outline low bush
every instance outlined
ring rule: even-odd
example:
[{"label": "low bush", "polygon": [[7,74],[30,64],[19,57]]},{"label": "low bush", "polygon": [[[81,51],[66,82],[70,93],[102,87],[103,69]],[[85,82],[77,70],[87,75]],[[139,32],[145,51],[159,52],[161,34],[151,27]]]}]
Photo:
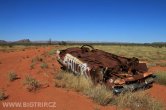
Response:
[{"label": "low bush", "polygon": [[8,97],[7,96],[4,91],[5,90],[0,90],[0,100],[4,100]]},{"label": "low bush", "polygon": [[18,75],[14,72],[9,72],[8,77],[9,81],[13,81],[17,79],[18,79]]},{"label": "low bush", "polygon": [[27,86],[28,91],[34,91],[40,88],[41,86],[42,85],[38,82],[40,81],[38,81],[34,78],[30,76],[26,76],[24,84]]}]

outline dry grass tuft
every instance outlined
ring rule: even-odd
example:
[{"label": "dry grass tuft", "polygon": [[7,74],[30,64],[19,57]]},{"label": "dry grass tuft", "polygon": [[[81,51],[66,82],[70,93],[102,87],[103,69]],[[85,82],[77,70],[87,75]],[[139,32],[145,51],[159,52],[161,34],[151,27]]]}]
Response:
[{"label": "dry grass tuft", "polygon": [[5,93],[4,90],[0,90],[0,100],[4,100],[8,97]]},{"label": "dry grass tuft", "polygon": [[71,73],[70,73],[63,71],[62,70],[55,78],[55,86],[58,87],[73,89],[73,90],[78,91],[86,95],[101,105],[116,104],[118,108],[123,110],[127,108],[127,109],[136,110],[163,110],[163,108],[162,104],[151,97],[144,91],[135,92],[131,92],[123,93],[118,96],[113,96],[112,92],[109,90],[103,85],[94,86],[91,81],[90,79],[86,79],[85,77],[81,76],[76,76]]},{"label": "dry grass tuft", "polygon": [[81,92],[86,95],[93,99],[96,102],[102,105],[107,105],[110,101],[112,97],[113,96],[111,91],[106,89],[106,87],[104,86],[99,85],[95,87],[90,80],[91,79],[87,79],[83,76],[74,76],[72,73],[62,72],[58,74],[55,79],[56,79],[55,82],[56,82],[55,85],[57,87],[67,88],[75,90],[79,92]]},{"label": "dry grass tuft", "polygon": [[35,91],[41,87],[41,84],[38,82],[40,81],[38,81],[34,78],[30,76],[26,76],[24,84],[25,84],[27,89],[29,90],[27,91]]},{"label": "dry grass tuft", "polygon": [[48,68],[48,64],[46,63],[42,63],[40,66],[42,69],[47,68]]},{"label": "dry grass tuft", "polygon": [[160,71],[156,73],[157,78],[156,82],[162,85],[166,85],[166,72],[164,71]]},{"label": "dry grass tuft", "polygon": [[8,77],[9,81],[13,81],[17,79],[18,79],[18,75],[14,72],[9,72]]},{"label": "dry grass tuft", "polygon": [[153,98],[147,93],[144,91],[139,91],[137,92],[128,92],[123,94],[123,93],[119,95],[116,99],[116,103],[118,107],[118,109],[123,110],[127,108],[131,109],[132,110],[163,110],[163,107],[161,103]]}]

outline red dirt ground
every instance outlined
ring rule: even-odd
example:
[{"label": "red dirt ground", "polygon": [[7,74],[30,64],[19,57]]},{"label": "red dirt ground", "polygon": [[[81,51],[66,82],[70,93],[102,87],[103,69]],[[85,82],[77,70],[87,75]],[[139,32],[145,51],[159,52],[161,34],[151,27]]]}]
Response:
[{"label": "red dirt ground", "polygon": [[[53,47],[28,47],[30,48],[13,51],[0,51],[0,89],[4,89],[5,91],[9,96],[6,100],[0,102],[0,110],[7,110],[10,108],[4,108],[2,105],[3,102],[52,102],[56,102],[56,108],[35,108],[35,110],[43,110],[47,109],[52,110],[50,109],[59,110],[93,110],[97,109],[104,110],[116,110],[116,106],[108,106],[104,107],[97,104],[87,97],[79,93],[71,91],[65,89],[57,88],[54,85],[54,76],[56,73],[57,75],[60,70],[60,66],[56,60],[54,55],[48,55],[48,51]],[[26,75],[30,75],[34,77],[38,80],[44,85],[48,85],[48,87],[42,88],[36,92],[28,92],[24,84],[25,76],[28,76]],[[161,101],[166,104],[166,86],[163,86],[156,84],[153,85],[155,86],[148,90],[153,97]],[[21,79],[16,80],[12,82],[9,81],[7,76],[10,71],[11,73],[11,71],[15,72]],[[154,72],[160,70],[166,71],[165,67],[154,67],[149,70]],[[42,61],[34,61],[35,64],[33,70],[30,66],[32,63],[32,59],[34,59],[37,57],[42,58]],[[48,63],[48,68],[41,69],[40,64],[44,62]],[[34,109],[29,107],[30,108],[12,108],[12,110],[29,110]]]},{"label": "red dirt ground", "polygon": [[[51,109],[58,110],[93,110],[97,108],[99,108],[102,110],[113,110],[116,108],[111,106],[105,107],[103,107],[95,103],[90,99],[89,98],[78,93],[54,87],[54,83],[53,78],[55,73],[56,75],[60,70],[60,66],[54,57],[56,55],[50,56],[48,54],[49,49],[50,51],[50,47],[41,47],[39,48],[32,48],[26,49],[19,51],[0,51],[0,89],[4,89],[5,91],[9,96],[8,98],[0,103],[0,110],[7,110],[10,108],[3,108],[2,103],[3,102],[52,102],[56,102],[56,108],[50,108],[48,109],[51,110]],[[43,84],[49,85],[49,87],[43,88],[41,89],[36,92],[28,92],[25,87],[23,83],[24,83],[25,76],[30,75],[31,75],[41,82]],[[12,82],[8,81],[7,73],[11,71],[14,71],[21,79],[16,80]],[[42,57],[44,61],[40,62],[41,61],[35,61],[36,63],[33,70],[32,68],[31,70],[30,66],[32,63],[32,59],[36,57],[37,56]],[[48,65],[48,69],[41,69],[40,64],[45,61]],[[35,108],[27,108],[12,108],[12,110],[20,110],[22,109],[27,110],[33,109]],[[37,110],[44,110],[49,108],[36,108],[34,109]]]}]

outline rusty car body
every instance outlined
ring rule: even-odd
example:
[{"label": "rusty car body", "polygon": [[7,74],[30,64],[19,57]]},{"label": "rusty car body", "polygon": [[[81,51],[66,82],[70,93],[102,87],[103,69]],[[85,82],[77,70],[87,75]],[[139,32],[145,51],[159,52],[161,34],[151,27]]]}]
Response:
[{"label": "rusty car body", "polygon": [[122,92],[125,91],[131,90],[132,91],[142,88],[151,87],[154,81],[154,77],[153,73],[149,72],[148,71],[147,65],[144,63],[140,63],[138,58],[132,57],[134,58],[128,58],[120,56],[97,49],[95,49],[90,45],[84,45],[80,48],[81,47],[75,47],[69,48],[62,50],[57,50],[57,59],[64,69],[71,71],[76,75],[83,75],[86,77],[90,77],[92,80],[94,84],[103,83],[108,87],[113,90],[113,93],[117,94]]}]

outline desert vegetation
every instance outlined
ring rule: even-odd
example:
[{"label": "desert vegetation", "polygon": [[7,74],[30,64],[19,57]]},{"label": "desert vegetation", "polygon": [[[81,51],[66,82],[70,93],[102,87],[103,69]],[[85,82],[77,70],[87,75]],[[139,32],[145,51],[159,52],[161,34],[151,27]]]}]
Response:
[{"label": "desert vegetation", "polygon": [[30,66],[31,69],[34,69],[35,63],[31,63]]},{"label": "desert vegetation", "polygon": [[41,87],[41,85],[38,80],[37,80],[31,76],[26,76],[24,83],[25,84],[27,89],[29,90],[27,91],[35,91]]},{"label": "desert vegetation", "polygon": [[[159,64],[159,61],[164,60],[166,60],[166,48],[165,44],[161,44],[161,47],[160,44],[138,44],[140,45],[134,44],[106,44],[102,43],[96,44],[98,43],[92,43],[92,46],[93,44],[95,48],[103,50],[109,52],[119,55],[125,56],[128,57],[137,57],[142,60],[145,61],[147,61],[153,64],[153,65],[155,64],[163,66],[166,66],[166,63],[164,62],[160,62]],[[4,51],[11,50],[16,50],[29,48],[26,46],[32,47],[46,45],[48,44],[42,44],[38,43],[40,44],[31,44],[27,45],[17,44],[11,44],[13,45],[11,49],[10,47],[9,49],[8,44],[2,45],[0,48],[0,50],[6,50]],[[80,46],[83,44],[79,43],[74,43],[76,44],[69,43],[65,43],[68,45],[62,45],[58,46],[58,49],[63,49],[71,47]],[[49,55],[54,55],[57,48],[54,48],[49,51],[48,52]],[[58,44],[53,44],[56,45]]]},{"label": "desert vegetation", "polygon": [[165,62],[159,62],[163,60],[165,61],[166,59],[166,47],[159,48],[148,46],[122,46],[114,45],[110,46],[106,45],[105,46],[101,45],[96,45],[95,48],[103,50],[109,52],[122,56],[129,57],[136,57],[140,59],[141,61],[145,61],[156,66],[156,64],[160,65],[161,63],[161,66],[165,66]]},{"label": "desert vegetation", "polygon": [[104,105],[108,104],[112,97],[113,96],[111,92],[109,90],[108,91],[104,85],[99,85],[96,87],[93,85],[90,79],[86,79],[85,77],[81,76],[75,76],[71,73],[70,73],[63,71],[59,73],[55,78],[55,86],[58,87],[66,88],[75,90],[76,91],[80,92],[88,96],[96,102],[102,105]]},{"label": "desert vegetation", "polygon": [[130,108],[132,110],[164,110],[163,107],[162,103],[156,100],[150,96],[147,92],[143,91],[139,91],[137,92],[129,92],[120,94],[115,100],[116,100],[116,104],[118,108],[118,109],[123,110],[127,108]]},{"label": "desert vegetation", "polygon": [[17,79],[18,79],[18,75],[14,72],[10,72],[9,71],[8,76],[9,81],[13,81]]},{"label": "desert vegetation", "polygon": [[4,100],[8,97],[5,93],[4,90],[0,89],[0,100]]},{"label": "desert vegetation", "polygon": [[41,63],[40,67],[43,69],[46,68],[48,68],[48,64],[46,63]]},{"label": "desert vegetation", "polygon": [[49,55],[53,55],[57,52],[56,51],[55,49],[51,49],[48,53]]},{"label": "desert vegetation", "polygon": [[[92,44],[94,47],[94,48],[103,50],[107,52],[113,53],[121,56],[130,57],[136,57],[140,59],[141,61],[145,61],[149,67],[154,66],[160,66],[165,67],[166,65],[166,53],[165,49],[166,51],[166,46],[161,46],[161,48],[157,45],[133,45],[135,44],[127,45],[114,45],[116,44],[112,45]],[[57,49],[56,47],[52,49],[47,53],[50,55],[51,55],[55,54],[55,50],[60,49],[64,49],[72,47],[77,47],[82,45],[78,44],[76,45],[69,45],[59,46]]]},{"label": "desert vegetation", "polygon": [[[71,94],[83,95],[86,100],[94,100],[89,102],[91,103],[95,102],[98,107],[95,108],[95,110],[103,110],[102,105],[109,107],[116,106],[118,110],[123,110],[127,109],[136,110],[142,109],[143,110],[164,110],[163,105],[160,101],[163,101],[164,105],[165,103],[164,93],[158,94],[163,90],[158,89],[157,90],[158,86],[165,90],[164,86],[160,86],[159,84],[165,85],[166,83],[165,75],[166,75],[165,71],[166,59],[166,47],[157,47],[149,46],[117,45],[94,45],[95,48],[99,49],[116,54],[121,56],[130,57],[138,57],[141,61],[146,62],[150,69],[154,69],[154,71],[160,70],[156,73],[157,77],[156,82],[158,83],[156,87],[154,84],[154,89],[146,90],[148,91],[129,92],[122,94],[118,96],[113,95],[111,91],[102,85],[93,86],[91,80],[81,76],[77,76],[62,70],[59,74],[60,68],[56,60],[55,52],[58,50],[65,49],[71,47],[81,47],[81,45],[52,45],[50,46],[45,45],[41,46],[34,46],[16,45],[0,47],[1,55],[0,63],[1,62],[0,66],[10,68],[10,70],[15,70],[20,65],[23,67],[19,69],[18,68],[17,73],[13,72],[8,72],[8,70],[2,69],[2,73],[6,73],[6,75],[1,74],[1,79],[5,78],[10,81],[14,81],[17,75],[22,77],[21,82],[24,82],[25,87],[29,91],[35,91],[43,87],[43,83],[47,83],[51,86],[53,84],[51,75],[55,75],[55,86],[59,88],[57,88],[50,86],[44,89],[40,94],[47,98],[50,96],[46,93],[41,93],[47,91],[49,94],[54,95],[57,100],[57,103],[61,102],[61,98],[62,97],[58,98],[59,93],[65,95],[70,95],[63,91],[76,91]],[[20,93],[26,91],[19,88],[24,84],[17,81],[12,84],[12,83],[8,86],[5,85],[9,82],[2,82],[2,88],[6,88],[4,89],[8,91],[0,90],[0,100],[3,100],[7,98],[6,91],[11,97],[16,94],[10,91],[10,88],[14,88],[13,85],[18,85],[18,87],[14,87],[17,89],[21,89],[17,92]],[[8,55],[14,59],[10,59],[10,62],[8,62]],[[33,77],[28,75],[23,73],[28,73],[33,74]],[[26,94],[21,94],[21,97],[26,97]],[[33,96],[28,100],[34,100]],[[55,74],[48,74],[52,72]],[[56,90],[60,91],[62,92],[56,92]],[[14,100],[13,99],[9,97],[10,100]],[[13,56],[14,53],[17,56]],[[28,54],[29,58],[26,58]],[[14,60],[18,58],[20,60]],[[64,89],[58,89],[62,87]],[[52,97],[51,100],[55,100]],[[50,94],[55,93],[56,94]]]},{"label": "desert vegetation", "polygon": [[158,83],[162,85],[166,85],[166,71],[158,71],[156,75],[157,76],[156,81]]},{"label": "desert vegetation", "polygon": [[55,86],[69,89],[81,92],[82,93],[101,105],[116,105],[118,109],[125,110],[123,109],[140,110],[164,110],[163,108],[163,104],[160,102],[151,97],[147,92],[143,91],[133,92],[135,93],[128,91],[130,92],[123,93],[117,96],[113,95],[111,91],[112,90],[107,89],[105,86],[101,85],[94,86],[91,81],[90,79],[86,79],[85,77],[81,76],[76,76],[71,73],[65,72],[67,71],[61,71],[55,78]]}]

